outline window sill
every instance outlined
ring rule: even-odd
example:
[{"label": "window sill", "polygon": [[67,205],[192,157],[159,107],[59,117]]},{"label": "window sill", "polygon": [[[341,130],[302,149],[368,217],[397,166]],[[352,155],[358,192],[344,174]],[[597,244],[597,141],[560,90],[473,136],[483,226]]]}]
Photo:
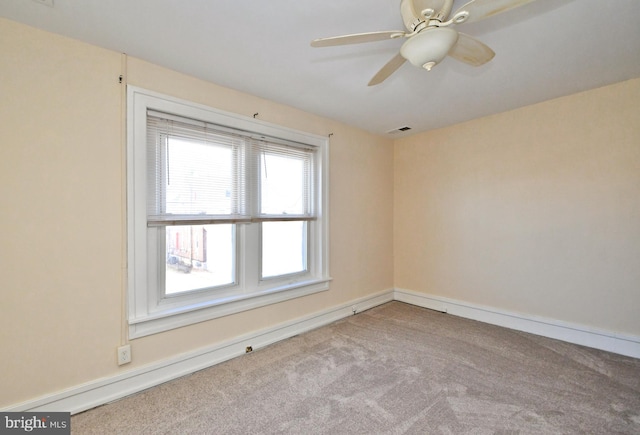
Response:
[{"label": "window sill", "polygon": [[198,303],[181,307],[159,311],[145,316],[139,316],[129,321],[129,338],[134,339],[193,324],[280,302],[328,290],[331,278],[321,278],[288,284],[261,290],[255,292],[222,297],[202,303]]}]

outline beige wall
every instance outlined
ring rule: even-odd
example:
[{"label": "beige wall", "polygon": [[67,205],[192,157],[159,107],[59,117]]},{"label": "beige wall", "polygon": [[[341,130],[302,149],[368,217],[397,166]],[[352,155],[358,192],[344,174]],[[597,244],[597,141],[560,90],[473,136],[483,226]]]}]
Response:
[{"label": "beige wall", "polygon": [[394,242],[396,287],[529,315],[545,317],[615,332],[640,335],[640,97],[640,78],[399,140],[395,144]]},{"label": "beige wall", "polygon": [[[0,408],[110,376],[392,288],[397,287],[513,311],[639,335],[640,223],[640,80],[631,81],[443,129],[392,142],[338,123],[177,73],[115,53],[0,19],[0,199],[0,273],[3,291],[0,303],[0,374]],[[331,140],[331,273],[334,279],[330,291],[131,341],[134,363],[118,368],[114,349],[127,340],[124,315],[126,271],[124,89],[117,79],[122,73],[130,84],[248,116],[258,112],[264,121],[320,135],[334,134]]]},{"label": "beige wall", "polygon": [[[184,353],[392,288],[393,284],[392,238],[393,150],[391,141],[301,111],[208,83],[131,58],[125,63],[119,54],[0,19],[0,57],[2,76],[0,83],[0,197],[3,203],[0,215],[0,275],[2,279],[2,299],[0,303],[1,372],[0,408],[36,398]],[[123,87],[117,80],[122,73],[130,84],[248,116],[258,112],[261,120],[319,135],[332,133],[330,154],[331,274],[334,279],[329,291],[131,341],[133,363],[119,368],[116,363],[116,349],[126,338],[124,311],[126,272],[126,233]]]}]

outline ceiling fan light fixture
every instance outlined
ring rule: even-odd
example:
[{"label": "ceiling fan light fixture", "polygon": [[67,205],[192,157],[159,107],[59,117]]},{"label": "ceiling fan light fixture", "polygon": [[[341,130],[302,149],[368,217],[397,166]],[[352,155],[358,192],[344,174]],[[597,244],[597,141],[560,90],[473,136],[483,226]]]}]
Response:
[{"label": "ceiling fan light fixture", "polygon": [[449,28],[439,28],[429,28],[424,30],[407,40],[402,46],[400,51],[402,56],[414,65],[429,70],[442,61],[456,43],[458,39],[458,32]]}]

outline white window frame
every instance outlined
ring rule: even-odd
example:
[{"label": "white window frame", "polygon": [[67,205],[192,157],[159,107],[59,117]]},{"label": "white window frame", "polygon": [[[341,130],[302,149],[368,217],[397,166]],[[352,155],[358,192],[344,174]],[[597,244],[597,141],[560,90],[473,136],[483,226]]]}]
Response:
[{"label": "white window frame", "polygon": [[[127,91],[127,198],[128,312],[129,338],[136,338],[323,291],[329,290],[329,210],[328,185],[329,143],[327,138],[275,125],[259,120],[223,111],[129,85]],[[146,202],[147,176],[146,158],[147,114],[149,110],[172,114],[209,123],[255,135],[304,144],[317,148],[315,170],[318,177],[314,194],[317,219],[308,222],[308,273],[259,280],[260,223],[236,225],[236,235],[239,241],[237,259],[239,265],[237,285],[220,289],[192,292],[179,297],[162,297],[157,286],[157,270],[165,263],[155,247],[160,246],[154,231],[148,228]]]}]

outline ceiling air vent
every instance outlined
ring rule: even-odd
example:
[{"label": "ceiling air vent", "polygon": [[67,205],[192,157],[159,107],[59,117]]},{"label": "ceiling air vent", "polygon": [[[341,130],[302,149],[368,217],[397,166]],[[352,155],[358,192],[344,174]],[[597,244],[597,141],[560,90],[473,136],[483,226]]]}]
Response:
[{"label": "ceiling air vent", "polygon": [[405,132],[412,129],[410,128],[412,127],[405,126],[403,127],[402,127],[394,129],[387,131],[387,134],[395,134]]}]

